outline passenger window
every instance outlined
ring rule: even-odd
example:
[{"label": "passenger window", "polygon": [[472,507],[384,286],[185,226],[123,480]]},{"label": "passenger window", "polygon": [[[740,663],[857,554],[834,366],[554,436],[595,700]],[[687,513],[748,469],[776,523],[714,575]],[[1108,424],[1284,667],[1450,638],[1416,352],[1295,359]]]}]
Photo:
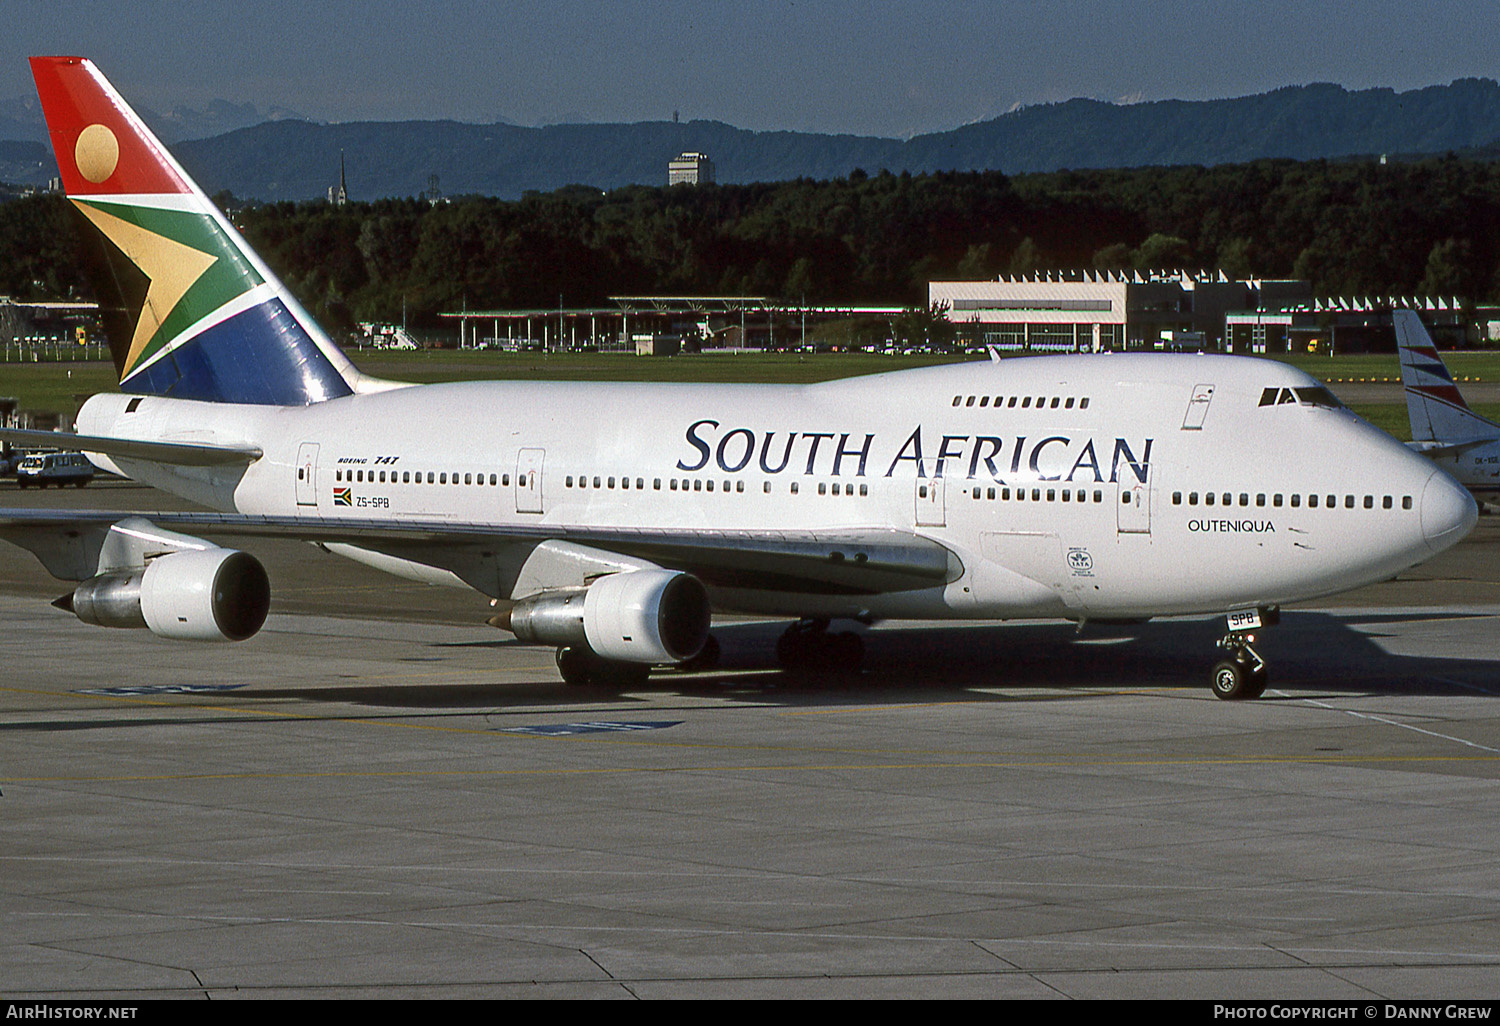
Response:
[{"label": "passenger window", "polygon": [[1174,492],[1172,496],[1172,501],[1173,505],[1182,505],[1182,493],[1180,492]]},{"label": "passenger window", "polygon": [[1054,409],[1058,408],[1060,401],[1060,397],[1053,397],[1050,404],[1050,408]]},{"label": "passenger window", "polygon": [[1072,396],[1066,399],[1065,405],[1064,409],[1072,409],[1074,406],[1075,400]]},{"label": "passenger window", "polygon": [[[868,493],[868,486],[862,483],[859,487],[859,492],[860,496],[866,496]],[[993,489],[991,489],[991,496],[993,499]]]},{"label": "passenger window", "polygon": [[1266,496],[1263,492],[1256,495],[1256,505],[1263,508],[1266,504]]},{"label": "passenger window", "polygon": [[1274,507],[1279,508],[1283,506],[1283,495],[1277,492],[1273,497],[1272,502]]},{"label": "passenger window", "polygon": [[1214,493],[1205,493],[1204,500],[1206,506],[1214,506],[1216,497]]},{"label": "passenger window", "polygon": [[1393,501],[1392,496],[1388,495],[1383,497],[1382,508],[1388,510],[1393,508]]},{"label": "passenger window", "polygon": [[975,402],[975,396],[968,396],[964,406],[969,407],[974,406]]},{"label": "passenger window", "polygon": [[1029,408],[1031,403],[1031,396],[1023,397],[1022,404],[1022,408]]},{"label": "passenger window", "polygon": [[1317,508],[1319,504],[1319,497],[1315,494],[1313,494],[1308,496],[1308,508]]},{"label": "passenger window", "polygon": [[1409,496],[1403,496],[1402,503],[1402,510],[1412,510],[1412,497],[1408,495]]},{"label": "passenger window", "polygon": [[1084,409],[1088,408],[1089,403],[1089,399],[1086,397],[1080,400],[1079,407],[1080,409]]},{"label": "passenger window", "polygon": [[1301,498],[1299,493],[1293,493],[1290,497],[1290,504],[1292,508],[1298,508],[1300,505]]},{"label": "passenger window", "polygon": [[1241,493],[1239,497],[1239,504],[1241,507],[1245,507],[1249,505],[1249,497],[1247,493]]}]

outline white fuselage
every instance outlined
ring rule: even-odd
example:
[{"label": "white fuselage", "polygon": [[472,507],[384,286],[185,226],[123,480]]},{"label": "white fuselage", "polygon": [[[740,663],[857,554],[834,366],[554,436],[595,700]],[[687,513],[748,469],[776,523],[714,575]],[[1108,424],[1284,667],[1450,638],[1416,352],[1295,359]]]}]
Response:
[{"label": "white fuselage", "polygon": [[517,525],[695,532],[895,528],[937,541],[953,553],[962,569],[942,587],[855,597],[718,587],[716,607],[809,616],[1120,618],[1265,606],[1332,593],[1390,577],[1456,542],[1473,524],[1473,503],[1448,475],[1346,410],[1301,402],[1261,403],[1266,388],[1309,389],[1314,380],[1282,364],[1227,356],[1085,355],[968,363],[801,386],[481,382],[415,386],[292,408],[242,406],[116,395],[94,397],[79,415],[79,432],[140,439],[259,445],[266,456],[244,469],[175,468],[118,459],[128,475],[228,512],[374,521],[444,521],[490,526],[498,535]]}]

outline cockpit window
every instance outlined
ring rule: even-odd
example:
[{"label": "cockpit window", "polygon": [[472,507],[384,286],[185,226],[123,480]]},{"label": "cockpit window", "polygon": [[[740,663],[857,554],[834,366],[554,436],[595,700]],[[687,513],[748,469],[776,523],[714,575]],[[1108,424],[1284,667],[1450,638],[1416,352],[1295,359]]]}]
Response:
[{"label": "cockpit window", "polygon": [[1320,386],[1313,387],[1299,387],[1294,390],[1301,402],[1305,405],[1310,405],[1336,409],[1342,409],[1343,405],[1328,388]]},{"label": "cockpit window", "polygon": [[1294,403],[1302,405],[1336,409],[1343,409],[1343,405],[1328,388],[1320,386],[1294,388],[1280,387],[1268,387],[1263,390],[1258,405],[1262,407]]}]

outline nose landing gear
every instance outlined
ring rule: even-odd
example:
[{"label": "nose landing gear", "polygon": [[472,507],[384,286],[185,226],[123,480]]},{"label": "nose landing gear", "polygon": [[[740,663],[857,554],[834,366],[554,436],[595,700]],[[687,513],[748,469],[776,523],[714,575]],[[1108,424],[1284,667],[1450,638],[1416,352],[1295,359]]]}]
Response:
[{"label": "nose landing gear", "polygon": [[1268,674],[1266,662],[1253,647],[1256,637],[1253,631],[1279,622],[1279,610],[1275,606],[1260,609],[1230,613],[1227,617],[1228,633],[1216,643],[1227,657],[1215,664],[1210,685],[1216,697],[1226,700],[1246,700],[1260,697],[1268,684]]}]

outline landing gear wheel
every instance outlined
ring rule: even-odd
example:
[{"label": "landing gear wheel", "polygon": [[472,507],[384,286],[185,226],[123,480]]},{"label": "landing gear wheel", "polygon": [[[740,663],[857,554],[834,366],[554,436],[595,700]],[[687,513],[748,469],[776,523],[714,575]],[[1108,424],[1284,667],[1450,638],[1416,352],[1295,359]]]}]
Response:
[{"label": "landing gear wheel", "polygon": [[564,682],[573,686],[586,686],[594,682],[594,674],[599,660],[587,649],[568,647],[558,647],[555,656],[557,667]]},{"label": "landing gear wheel", "polygon": [[1222,660],[1214,666],[1212,681],[1212,689],[1217,698],[1228,700],[1238,700],[1251,697],[1248,693],[1251,687],[1249,670],[1245,665],[1236,661]]},{"label": "landing gear wheel", "polygon": [[699,652],[692,657],[677,664],[676,669],[685,672],[697,672],[713,670],[718,667],[721,653],[720,645],[716,638],[710,633]]},{"label": "landing gear wheel", "polygon": [[586,647],[576,647],[565,646],[557,649],[555,656],[558,669],[565,683],[576,686],[598,686],[619,689],[641,686],[649,679],[651,667],[646,664],[626,662],[601,658]]},{"label": "landing gear wheel", "polygon": [[777,660],[784,669],[793,672],[816,672],[855,676],[860,670],[864,653],[864,644],[861,635],[851,631],[829,633],[827,620],[807,620],[791,625],[777,641]]}]

